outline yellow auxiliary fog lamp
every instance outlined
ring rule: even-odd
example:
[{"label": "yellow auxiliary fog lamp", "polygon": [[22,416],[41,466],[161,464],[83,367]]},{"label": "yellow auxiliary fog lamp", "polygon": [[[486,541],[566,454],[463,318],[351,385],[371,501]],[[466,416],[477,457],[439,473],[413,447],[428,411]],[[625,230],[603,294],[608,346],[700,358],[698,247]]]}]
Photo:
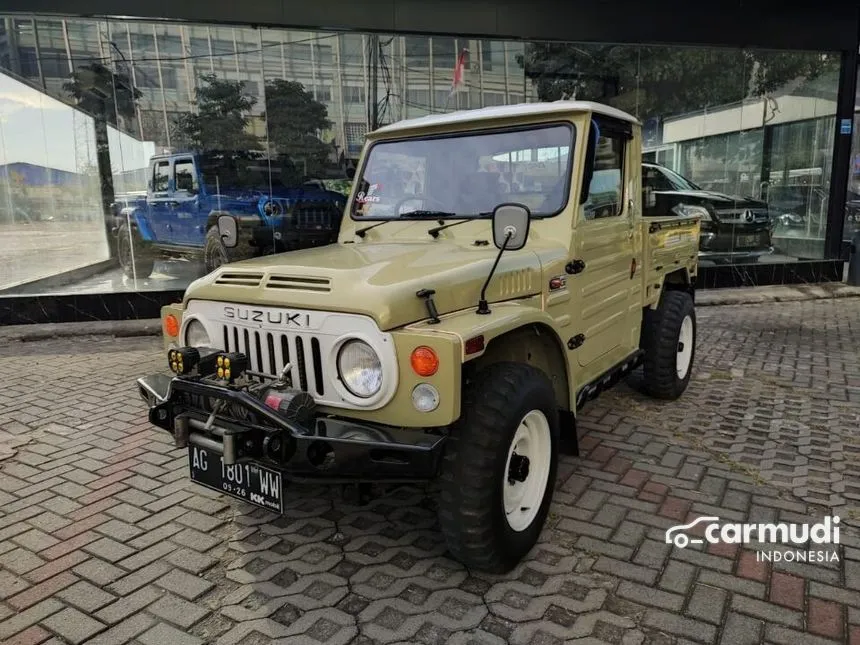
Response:
[{"label": "yellow auxiliary fog lamp", "polygon": [[183,375],[191,373],[197,366],[200,360],[200,355],[198,350],[193,347],[182,347],[168,350],[168,362],[170,370],[178,375]]},{"label": "yellow auxiliary fog lamp", "polygon": [[220,353],[215,356],[215,376],[220,379],[226,380],[231,382],[240,376],[248,367],[248,360],[245,354],[237,352]]}]

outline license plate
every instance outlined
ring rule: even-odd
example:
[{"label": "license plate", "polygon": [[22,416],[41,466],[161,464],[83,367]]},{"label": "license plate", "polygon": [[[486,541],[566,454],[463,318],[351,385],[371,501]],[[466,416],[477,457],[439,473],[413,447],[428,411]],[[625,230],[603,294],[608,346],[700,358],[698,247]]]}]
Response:
[{"label": "license plate", "polygon": [[756,247],[759,243],[759,235],[744,235],[739,237],[738,235],[736,245],[739,247]]},{"label": "license plate", "polygon": [[254,463],[244,463],[227,466],[223,462],[222,456],[192,444],[189,448],[190,477],[192,481],[222,493],[268,510],[282,513],[283,493],[282,477],[280,473]]}]

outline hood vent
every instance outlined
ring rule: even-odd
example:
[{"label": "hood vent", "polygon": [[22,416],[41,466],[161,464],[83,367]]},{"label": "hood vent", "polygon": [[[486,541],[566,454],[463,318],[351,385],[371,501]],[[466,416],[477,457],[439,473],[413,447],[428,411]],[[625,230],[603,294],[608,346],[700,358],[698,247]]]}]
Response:
[{"label": "hood vent", "polygon": [[219,285],[225,285],[251,287],[258,287],[263,279],[263,273],[258,273],[224,272],[215,280],[214,284]]},{"label": "hood vent", "polygon": [[498,291],[500,297],[513,297],[525,293],[530,293],[532,290],[532,274],[530,270],[526,269],[511,271],[501,276],[500,275]]},{"label": "hood vent", "polygon": [[291,276],[271,275],[266,284],[266,289],[276,289],[292,291],[301,291],[321,293],[329,293],[331,290],[331,282],[330,278],[298,276]]}]

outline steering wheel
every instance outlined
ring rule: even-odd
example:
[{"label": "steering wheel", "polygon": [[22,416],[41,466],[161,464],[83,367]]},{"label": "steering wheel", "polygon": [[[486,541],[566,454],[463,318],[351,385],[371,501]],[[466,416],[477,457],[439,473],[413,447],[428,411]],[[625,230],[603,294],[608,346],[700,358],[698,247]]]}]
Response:
[{"label": "steering wheel", "polygon": [[[409,196],[398,201],[394,209],[396,216],[401,216],[401,208],[403,204],[412,201],[421,202],[422,206],[412,210],[440,210],[444,211],[448,210],[445,204],[440,200],[438,198],[425,196]],[[435,207],[428,207],[429,203],[435,205]],[[408,215],[408,212],[402,214]]]}]

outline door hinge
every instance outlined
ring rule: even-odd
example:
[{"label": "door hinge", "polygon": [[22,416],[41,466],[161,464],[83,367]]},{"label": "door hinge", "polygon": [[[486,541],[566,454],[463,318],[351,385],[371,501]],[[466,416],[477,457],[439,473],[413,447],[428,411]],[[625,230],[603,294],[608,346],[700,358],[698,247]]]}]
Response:
[{"label": "door hinge", "polygon": [[586,266],[584,261],[580,259],[574,259],[568,263],[565,267],[566,273],[571,274],[577,274],[583,271]]},{"label": "door hinge", "polygon": [[570,338],[567,344],[570,350],[576,349],[583,345],[585,341],[585,337],[582,333]]}]

